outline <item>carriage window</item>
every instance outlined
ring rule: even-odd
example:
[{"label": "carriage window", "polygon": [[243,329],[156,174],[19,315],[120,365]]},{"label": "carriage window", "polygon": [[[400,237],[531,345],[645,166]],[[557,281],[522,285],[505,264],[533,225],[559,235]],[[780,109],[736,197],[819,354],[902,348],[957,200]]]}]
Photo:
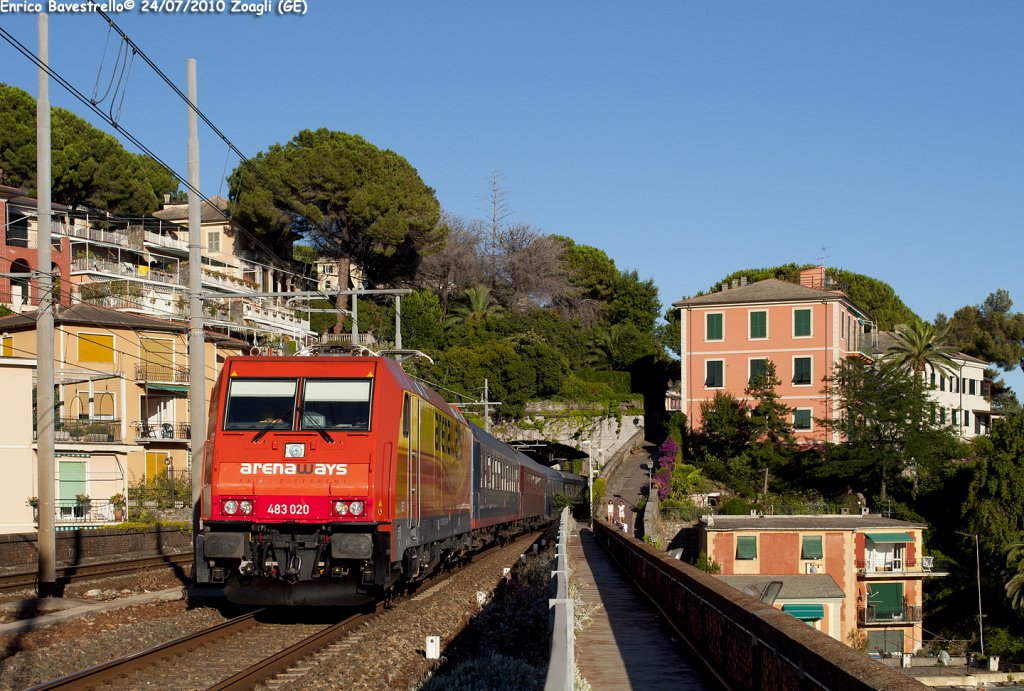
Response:
[{"label": "carriage window", "polygon": [[295,380],[230,379],[224,426],[225,430],[291,429],[294,414],[297,385]]},{"label": "carriage window", "polygon": [[368,431],[370,426],[371,380],[306,380],[304,392],[301,429],[308,430],[324,429],[329,430]]}]

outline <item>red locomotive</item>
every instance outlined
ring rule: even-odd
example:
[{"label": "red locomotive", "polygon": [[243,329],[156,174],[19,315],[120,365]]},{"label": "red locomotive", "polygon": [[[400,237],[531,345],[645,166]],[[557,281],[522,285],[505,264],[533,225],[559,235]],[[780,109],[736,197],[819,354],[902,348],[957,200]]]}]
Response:
[{"label": "red locomotive", "polygon": [[396,360],[381,356],[229,357],[212,394],[200,508],[201,528],[195,539],[195,582],[221,585],[230,601],[260,604],[361,604],[380,598],[399,585],[418,580],[444,562],[470,552],[484,544],[547,522],[554,516],[553,499],[559,492],[577,500],[582,493],[582,479],[545,468],[475,427],[431,389],[409,378]]}]

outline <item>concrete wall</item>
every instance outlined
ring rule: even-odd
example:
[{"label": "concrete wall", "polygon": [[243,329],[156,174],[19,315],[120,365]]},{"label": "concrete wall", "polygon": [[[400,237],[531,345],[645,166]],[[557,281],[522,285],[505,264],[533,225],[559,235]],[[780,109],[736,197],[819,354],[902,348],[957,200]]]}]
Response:
[{"label": "concrete wall", "polygon": [[896,690],[929,688],[909,677],[877,662],[818,631],[812,630],[800,621],[733,588],[689,565],[678,561],[632,537],[595,521],[594,529],[597,539],[626,572],[663,612],[682,638],[719,676],[725,686],[732,689],[772,689],[778,691],[828,689],[846,690],[875,689]]}]

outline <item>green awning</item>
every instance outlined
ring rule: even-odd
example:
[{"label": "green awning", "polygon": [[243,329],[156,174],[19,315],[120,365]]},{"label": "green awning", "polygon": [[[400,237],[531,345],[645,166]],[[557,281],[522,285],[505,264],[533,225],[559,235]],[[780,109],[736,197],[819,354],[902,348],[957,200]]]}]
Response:
[{"label": "green awning", "polygon": [[802,621],[814,621],[823,619],[824,615],[824,606],[821,604],[801,604],[784,604],[782,610],[787,613]]},{"label": "green awning", "polygon": [[903,532],[867,532],[866,536],[873,541],[877,543],[903,543],[914,542],[914,538],[909,533]]},{"label": "green awning", "polygon": [[175,393],[189,393],[189,385],[177,384],[169,384],[157,383],[155,384],[147,384],[145,389],[152,391],[159,391]]}]

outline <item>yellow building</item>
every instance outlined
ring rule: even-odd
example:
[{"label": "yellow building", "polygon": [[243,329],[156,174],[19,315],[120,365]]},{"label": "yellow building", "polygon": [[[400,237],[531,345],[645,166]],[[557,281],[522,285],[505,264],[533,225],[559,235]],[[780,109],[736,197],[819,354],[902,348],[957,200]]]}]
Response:
[{"label": "yellow building", "polygon": [[[169,474],[184,479],[190,470],[189,362],[186,325],[89,305],[81,304],[59,310],[55,316],[56,460],[58,522],[114,520],[108,497],[126,491],[127,486]],[[36,322],[29,316],[13,315],[0,318],[0,358],[6,383],[10,372],[20,372],[25,364],[13,360],[36,357]],[[204,411],[224,357],[248,352],[249,344],[217,334],[206,332]],[[33,430],[32,398],[10,392],[0,403],[3,419],[10,420],[28,411],[25,429]],[[39,492],[32,490],[31,494],[8,497],[8,505],[19,506]],[[8,441],[2,437],[10,433],[12,444],[19,444],[17,430],[0,428],[0,445]],[[90,497],[89,507],[83,507],[80,497]]]}]

